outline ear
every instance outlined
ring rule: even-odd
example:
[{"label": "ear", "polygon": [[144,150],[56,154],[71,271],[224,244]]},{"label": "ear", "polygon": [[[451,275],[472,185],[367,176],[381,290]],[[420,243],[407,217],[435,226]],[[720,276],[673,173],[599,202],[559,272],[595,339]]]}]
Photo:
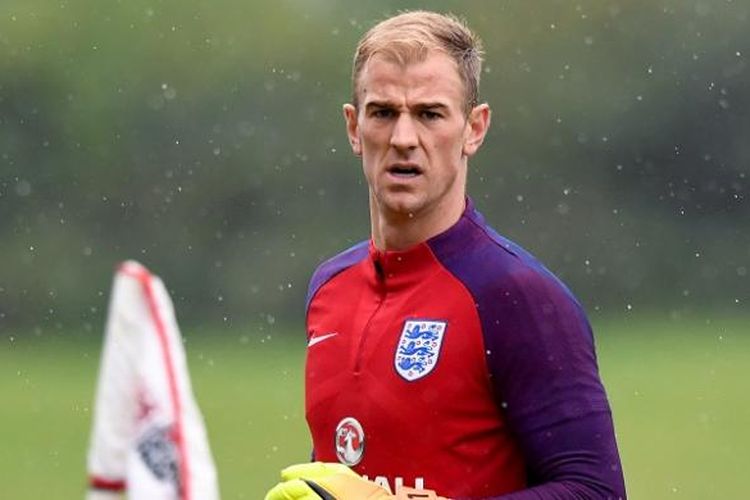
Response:
[{"label": "ear", "polygon": [[475,154],[482,144],[490,125],[491,117],[491,111],[488,104],[484,103],[474,107],[470,112],[467,120],[463,147],[462,151],[465,156],[469,157]]},{"label": "ear", "polygon": [[362,155],[362,151],[359,133],[358,118],[358,112],[356,107],[351,104],[344,104],[343,109],[343,113],[346,124],[348,138],[354,154],[358,156]]}]

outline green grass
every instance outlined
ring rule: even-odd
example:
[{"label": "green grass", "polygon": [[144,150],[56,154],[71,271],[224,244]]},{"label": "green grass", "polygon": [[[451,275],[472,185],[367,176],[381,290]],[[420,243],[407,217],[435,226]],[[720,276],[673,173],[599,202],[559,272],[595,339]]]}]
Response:
[{"label": "green grass", "polygon": [[[601,371],[611,399],[629,495],[637,499],[743,498],[746,489],[744,474],[750,462],[746,457],[750,417],[750,318],[715,320],[709,323],[702,319],[654,320],[632,318],[617,322],[595,321]],[[279,469],[288,464],[308,460],[310,448],[303,415],[302,394],[303,344],[290,336],[257,337],[253,335],[209,337],[206,332],[188,331],[188,353],[193,385],[208,425],[212,449],[218,466],[223,499],[258,499],[275,482]],[[0,339],[0,393],[3,399],[0,415],[0,499],[50,498],[81,499],[85,488],[85,459],[100,344],[59,336],[38,338],[30,336]]]},{"label": "green grass", "polygon": [[636,320],[598,325],[600,367],[612,404],[629,495],[635,499],[721,499],[747,498],[747,487],[744,475],[750,467],[747,449],[750,441],[750,318],[715,319],[695,318],[666,321]]}]

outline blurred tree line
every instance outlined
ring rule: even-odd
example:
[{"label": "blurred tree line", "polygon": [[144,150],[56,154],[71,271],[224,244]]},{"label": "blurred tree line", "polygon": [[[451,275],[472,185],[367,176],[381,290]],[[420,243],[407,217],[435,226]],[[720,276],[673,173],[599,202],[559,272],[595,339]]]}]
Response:
[{"label": "blurred tree line", "polygon": [[493,226],[537,255],[569,284],[590,310],[624,313],[631,309],[717,307],[746,312],[750,294],[750,204],[747,199],[750,152],[750,3],[737,0],[650,0],[373,2],[353,3],[340,0],[292,0],[244,2],[229,0],[2,0],[0,10],[0,329],[37,327],[37,331],[100,328],[115,263],[128,257],[141,261],[165,279],[183,322],[236,325],[250,321],[302,321],[307,279],[319,261],[368,236],[367,192],[357,159],[350,154],[341,117],[341,104],[348,101],[351,57],[358,37],[375,22],[399,9],[428,8],[461,14],[484,40],[486,57],[481,93],[494,109],[492,128],[484,148],[471,164],[470,193]]}]

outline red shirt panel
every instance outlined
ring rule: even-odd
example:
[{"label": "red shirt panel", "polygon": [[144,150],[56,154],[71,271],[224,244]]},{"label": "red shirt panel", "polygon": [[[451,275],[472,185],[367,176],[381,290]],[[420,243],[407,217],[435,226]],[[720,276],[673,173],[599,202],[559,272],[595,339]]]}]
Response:
[{"label": "red shirt panel", "polygon": [[[336,428],[343,419],[354,418],[360,423],[364,434],[363,453],[354,470],[371,478],[386,477],[392,490],[401,479],[406,486],[421,485],[445,496],[491,496],[521,489],[526,485],[523,461],[495,400],[490,383],[480,322],[473,299],[464,286],[439,263],[426,243],[407,251],[382,253],[371,247],[368,256],[336,275],[317,290],[309,305],[307,319],[308,337],[315,340],[308,348],[306,368],[306,415],[312,435],[316,461],[340,461],[336,448]],[[445,322],[438,354],[433,356],[434,368],[425,375],[410,381],[396,370],[396,355],[406,321]]]}]

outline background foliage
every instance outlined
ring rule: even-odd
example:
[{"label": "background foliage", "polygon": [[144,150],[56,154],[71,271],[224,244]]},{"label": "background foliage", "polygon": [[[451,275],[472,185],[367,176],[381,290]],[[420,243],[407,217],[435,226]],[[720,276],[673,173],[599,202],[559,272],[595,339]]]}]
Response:
[{"label": "background foliage", "polygon": [[[4,0],[0,6],[0,260],[0,326],[30,325],[43,330],[99,326],[114,262],[136,257],[161,274],[174,291],[182,322],[233,323],[274,318],[298,320],[309,274],[320,260],[368,236],[366,193],[357,161],[348,150],[339,107],[349,96],[350,57],[357,39],[374,21],[401,8],[426,6],[424,2],[367,2],[282,0],[277,2],[113,0],[98,1]],[[567,281],[590,309],[621,312],[631,308],[667,307],[680,311],[700,305],[735,310],[747,305],[750,250],[748,175],[750,119],[748,2],[725,0],[544,1],[430,2],[429,6],[462,14],[483,37],[487,52],[481,92],[494,109],[494,123],[484,149],[472,164],[470,192],[493,226],[531,250]]]}]

